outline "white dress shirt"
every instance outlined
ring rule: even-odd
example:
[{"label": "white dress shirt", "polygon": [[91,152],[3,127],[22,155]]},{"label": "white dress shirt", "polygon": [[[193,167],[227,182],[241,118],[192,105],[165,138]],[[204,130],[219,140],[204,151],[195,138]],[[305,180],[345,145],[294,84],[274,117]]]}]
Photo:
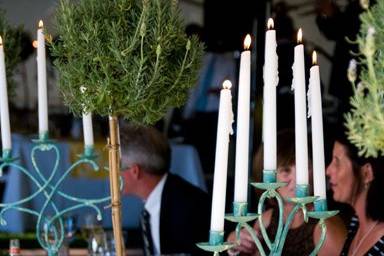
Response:
[{"label": "white dress shirt", "polygon": [[147,199],[144,206],[147,211],[148,211],[150,215],[150,219],[151,233],[153,242],[154,250],[154,255],[159,256],[157,255],[161,255],[160,240],[160,218],[161,200],[162,194],[166,179],[168,174],[165,174],[150,194]]}]

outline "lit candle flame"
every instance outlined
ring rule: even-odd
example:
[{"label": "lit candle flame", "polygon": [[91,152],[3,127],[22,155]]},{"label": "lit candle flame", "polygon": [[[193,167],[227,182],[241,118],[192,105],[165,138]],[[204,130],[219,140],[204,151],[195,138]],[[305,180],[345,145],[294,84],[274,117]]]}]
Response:
[{"label": "lit candle flame", "polygon": [[43,28],[43,22],[41,19],[38,24],[38,28],[41,29]]},{"label": "lit candle flame", "polygon": [[245,50],[249,50],[251,43],[251,36],[248,34],[247,34],[244,40],[244,48]]},{"label": "lit candle flame", "polygon": [[232,85],[231,81],[229,80],[225,80],[223,83],[223,88],[226,89],[231,89]]},{"label": "lit candle flame", "polygon": [[313,51],[312,56],[312,63],[313,65],[317,65],[317,55],[316,51]]},{"label": "lit candle flame", "polygon": [[3,46],[3,41],[1,35],[0,38],[0,46]]},{"label": "lit candle flame", "polygon": [[301,27],[298,31],[297,38],[297,43],[300,44],[302,43],[302,38],[303,37],[302,33],[303,35]]},{"label": "lit candle flame", "polygon": [[274,27],[274,22],[272,18],[269,18],[267,24],[267,26],[268,30],[272,30]]},{"label": "lit candle flame", "polygon": [[38,43],[37,40],[33,40],[32,45],[35,49],[36,48],[38,47]]}]

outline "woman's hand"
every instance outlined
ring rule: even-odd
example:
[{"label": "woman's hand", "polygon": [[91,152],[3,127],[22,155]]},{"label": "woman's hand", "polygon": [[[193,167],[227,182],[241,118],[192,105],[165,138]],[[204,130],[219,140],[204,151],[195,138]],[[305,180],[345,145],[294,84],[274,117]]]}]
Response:
[{"label": "woman's hand", "polygon": [[236,233],[233,231],[228,237],[227,241],[234,243],[238,243],[238,245],[232,249],[229,250],[228,253],[231,256],[238,255],[239,253],[250,254],[255,254],[257,250],[257,248],[249,232],[244,229],[243,228],[240,232],[240,240],[236,242]]},{"label": "woman's hand", "polygon": [[[254,255],[259,255],[258,252],[259,252],[256,245],[254,239],[253,241],[252,237],[247,230],[243,228],[240,232],[240,237],[239,241],[237,241],[236,236],[236,232],[234,231],[230,233],[227,239],[227,241],[233,243],[237,243],[237,246],[232,249],[228,250],[228,254],[231,256],[238,255],[241,253],[243,254]],[[269,226],[272,214],[272,210],[270,209],[263,213],[263,222],[266,228]],[[263,239],[261,235],[260,229],[258,220],[257,222],[256,220],[253,225],[254,232],[255,232],[257,237],[262,241]]]}]

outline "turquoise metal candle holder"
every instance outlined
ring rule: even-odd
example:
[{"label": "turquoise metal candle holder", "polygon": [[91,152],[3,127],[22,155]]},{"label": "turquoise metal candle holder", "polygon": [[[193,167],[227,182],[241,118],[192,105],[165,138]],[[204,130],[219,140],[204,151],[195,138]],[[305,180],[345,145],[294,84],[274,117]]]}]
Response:
[{"label": "turquoise metal candle holder", "polygon": [[[319,241],[310,255],[313,256],[318,253],[324,243],[326,236],[326,229],[325,220],[337,214],[339,211],[327,211],[326,199],[319,199],[313,196],[308,196],[308,185],[296,185],[296,197],[283,199],[277,191],[277,189],[286,186],[286,183],[276,182],[274,171],[268,171],[268,177],[263,179],[264,183],[252,183],[251,185],[259,189],[264,190],[259,200],[257,214],[252,213],[248,213],[247,203],[233,202],[233,213],[226,215],[225,219],[232,222],[237,223],[236,230],[236,243],[223,243],[223,234],[219,233],[210,232],[210,241],[207,243],[200,243],[196,245],[202,249],[207,251],[214,252],[215,256],[222,252],[230,249],[240,244],[240,233],[243,228],[250,234],[261,256],[273,256],[282,255],[283,249],[288,232],[295,215],[300,210],[302,210],[305,222],[308,222],[308,218],[319,219],[318,223],[321,229],[321,235]],[[278,206],[279,214],[277,231],[273,240],[267,235],[266,227],[263,222],[262,216],[265,206],[266,199],[276,199]],[[254,229],[248,222],[254,221],[258,220],[261,236],[269,252],[267,253]],[[285,222],[283,220],[284,200],[294,205]],[[314,211],[308,211],[307,205],[313,203],[314,205]]]},{"label": "turquoise metal candle holder", "polygon": [[212,252],[214,256],[218,256],[220,252],[223,252],[228,250],[237,245],[235,244],[226,242],[222,242],[224,241],[224,234],[225,233],[221,232],[210,231],[209,238],[209,242],[205,242],[199,243],[196,245],[203,250],[207,251]]},{"label": "turquoise metal candle holder", "polygon": [[[97,157],[93,147],[86,147],[83,154],[79,156],[79,159],[68,168],[57,181],[52,180],[57,175],[60,158],[60,151],[53,141],[49,139],[47,134],[40,134],[38,140],[32,140],[35,144],[31,151],[31,155],[33,170],[28,170],[19,164],[15,163],[16,158],[12,158],[10,149],[3,151],[0,168],[0,175],[5,167],[13,167],[12,171],[18,170],[27,176],[38,188],[35,192],[25,198],[15,202],[4,204],[0,204],[1,209],[0,214],[0,225],[7,225],[4,215],[7,211],[13,209],[36,216],[37,217],[36,228],[36,236],[39,243],[44,250],[46,250],[49,256],[57,256],[59,250],[63,243],[65,237],[63,219],[63,215],[80,208],[92,208],[96,213],[99,221],[102,217],[100,208],[98,204],[110,202],[109,196],[103,198],[91,199],[80,198],[68,194],[58,189],[62,183],[75,168],[82,164],[90,165],[94,171],[98,171],[99,168],[95,161]],[[55,156],[53,169],[50,173],[49,177],[45,177],[38,166],[36,153],[39,152],[45,153],[53,151]],[[23,206],[39,195],[43,195],[45,199],[42,209],[31,209]],[[55,196],[59,196],[74,203],[73,205],[64,209],[59,209],[52,198]],[[54,215],[48,216],[46,212],[49,206],[53,209]],[[40,180],[36,179],[32,172],[35,172]]]}]

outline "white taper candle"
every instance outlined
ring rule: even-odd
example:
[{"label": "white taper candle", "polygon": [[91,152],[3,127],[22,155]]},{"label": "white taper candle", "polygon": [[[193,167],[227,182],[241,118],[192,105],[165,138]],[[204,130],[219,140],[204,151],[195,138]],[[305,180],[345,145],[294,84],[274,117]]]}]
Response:
[{"label": "white taper candle", "polygon": [[313,164],[313,173],[314,195],[319,197],[319,199],[326,199],[326,193],[325,170],[324,150],[323,127],[322,105],[321,96],[320,75],[319,71],[319,67],[317,64],[317,55],[315,51],[313,53],[313,65],[310,70],[309,89],[308,97],[310,106],[311,121],[312,133],[312,142]]},{"label": "white taper candle", "polygon": [[83,127],[84,145],[86,147],[93,147],[94,143],[93,127],[92,122],[92,113],[83,113]]},{"label": "white taper candle", "polygon": [[224,220],[226,195],[227,173],[228,158],[229,136],[232,132],[233,113],[232,108],[231,83],[230,81],[226,80],[223,84],[223,88],[220,94],[219,112],[216,145],[213,192],[212,199],[211,222],[210,231],[223,232],[224,228]]},{"label": "white taper candle", "polygon": [[296,168],[296,185],[308,185],[308,156],[307,133],[306,97],[305,82],[304,48],[303,44],[301,43],[302,39],[302,31],[303,30],[299,29],[298,36],[298,44],[294,50],[293,78],[294,95],[295,109],[295,146]]},{"label": "white taper candle", "polygon": [[5,58],[3,44],[1,36],[0,39],[0,107],[1,125],[1,129],[2,147],[3,151],[5,150],[9,150],[12,148],[11,141],[11,134],[10,127],[9,112],[8,99],[7,86],[6,73]]},{"label": "white taper candle", "polygon": [[249,131],[250,109],[250,102],[251,60],[251,52],[249,48],[251,44],[251,36],[247,35],[244,41],[244,45],[245,51],[241,52],[239,78],[238,101],[236,143],[236,152],[235,175],[235,182],[234,201],[239,202],[246,203],[248,195],[249,150]]},{"label": "white taper candle", "polygon": [[46,62],[45,41],[43,27],[43,23],[40,19],[39,23],[39,27],[37,31],[37,53],[38,87],[38,107],[39,129],[39,133],[40,135],[44,134],[48,132],[48,115],[47,92],[47,83],[46,66]]},{"label": "white taper candle", "polygon": [[263,79],[264,79],[263,112],[263,123],[264,134],[263,132],[264,139],[263,143],[264,151],[264,170],[272,171],[276,170],[277,160],[277,156],[276,111],[276,87],[278,83],[278,57],[276,51],[277,46],[276,37],[276,32],[273,28],[273,19],[268,19],[268,29],[266,33],[265,46],[265,59]]}]

